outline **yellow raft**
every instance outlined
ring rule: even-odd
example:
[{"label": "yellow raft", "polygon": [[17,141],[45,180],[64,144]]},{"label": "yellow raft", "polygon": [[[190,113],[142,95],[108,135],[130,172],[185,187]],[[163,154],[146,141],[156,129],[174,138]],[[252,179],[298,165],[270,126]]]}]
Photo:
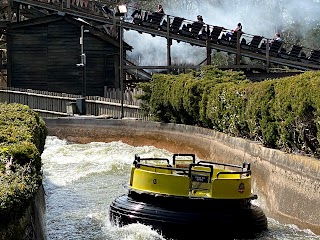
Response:
[{"label": "yellow raft", "polygon": [[[136,154],[131,170],[128,193],[115,199],[110,206],[110,220],[121,225],[139,222],[148,225],[161,232],[164,236],[177,239],[187,239],[207,236],[207,230],[216,229],[215,235],[225,238],[240,238],[252,237],[262,233],[267,229],[267,219],[261,208],[250,202],[258,197],[251,190],[251,174],[250,163],[243,163],[241,166],[207,161],[196,161],[194,154],[174,154],[172,160],[164,158],[142,158]],[[194,228],[208,229],[204,231],[185,231]]]},{"label": "yellow raft", "polygon": [[[171,165],[168,159],[158,158],[141,158],[136,155],[134,163],[132,167],[130,181],[130,188],[134,190],[167,195],[195,197],[203,197],[219,199],[250,199],[257,198],[251,192],[251,172],[249,163],[245,163],[241,166],[219,163],[201,161],[195,164],[195,155],[185,154],[173,154],[173,164]],[[185,158],[191,156],[191,161]],[[181,156],[185,159],[177,159]],[[236,171],[227,170],[231,168]],[[159,163],[164,161],[168,163]]]}]

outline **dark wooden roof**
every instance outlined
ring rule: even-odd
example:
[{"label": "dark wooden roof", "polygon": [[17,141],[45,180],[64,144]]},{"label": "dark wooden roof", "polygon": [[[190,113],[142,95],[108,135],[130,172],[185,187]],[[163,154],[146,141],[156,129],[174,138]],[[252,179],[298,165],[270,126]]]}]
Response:
[{"label": "dark wooden roof", "polygon": [[[111,36],[105,32],[103,32],[97,28],[89,24],[89,23],[82,19],[78,19],[68,16],[61,15],[57,14],[52,14],[54,15],[49,15],[44,17],[36,18],[19,22],[13,23],[10,26],[11,29],[14,29],[28,27],[42,24],[51,23],[49,22],[59,21],[63,19],[71,23],[71,24],[76,25],[80,27],[84,25],[86,30],[89,30],[90,33],[103,40],[119,48],[120,44],[119,40]],[[132,47],[126,43],[124,41],[124,48],[131,51]]]}]

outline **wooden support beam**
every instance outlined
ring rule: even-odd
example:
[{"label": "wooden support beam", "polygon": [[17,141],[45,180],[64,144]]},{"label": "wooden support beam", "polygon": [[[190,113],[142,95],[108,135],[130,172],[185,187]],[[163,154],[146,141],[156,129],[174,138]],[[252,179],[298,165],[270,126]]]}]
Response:
[{"label": "wooden support beam", "polygon": [[8,21],[11,22],[12,22],[12,14],[13,0],[9,0],[8,5],[8,13],[7,11],[8,17]]},{"label": "wooden support beam", "polygon": [[[167,16],[167,38],[166,36],[167,40],[167,65],[168,67],[171,66],[172,62],[171,61],[171,51],[172,39],[170,37],[170,19],[168,14]],[[168,73],[170,73],[169,67],[168,69]]]},{"label": "wooden support beam", "polygon": [[16,9],[16,16],[17,22],[20,22],[21,20],[20,8],[21,6],[19,2]]},{"label": "wooden support beam", "polygon": [[266,61],[267,59],[266,65],[266,69],[269,74],[270,62],[270,55],[269,51],[270,49],[270,44],[268,40],[266,43]]},{"label": "wooden support beam", "polygon": [[211,41],[209,37],[210,29],[209,30],[209,25],[207,25],[207,31],[206,29],[207,33],[206,47],[207,59],[207,65],[212,65],[211,54],[212,50],[211,47]]},{"label": "wooden support beam", "polygon": [[240,41],[240,33],[242,32],[238,31],[236,32],[237,36],[237,40],[236,45],[237,47],[236,60],[235,64],[238,65],[240,65],[241,58],[241,54]]}]

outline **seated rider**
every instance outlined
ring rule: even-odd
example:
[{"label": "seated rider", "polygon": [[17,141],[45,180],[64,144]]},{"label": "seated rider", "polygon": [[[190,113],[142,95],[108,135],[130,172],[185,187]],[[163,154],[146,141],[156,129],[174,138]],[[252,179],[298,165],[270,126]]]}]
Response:
[{"label": "seated rider", "polygon": [[275,42],[282,42],[282,38],[280,37],[280,33],[276,33],[274,36],[274,37],[270,42],[271,44]]},{"label": "seated rider", "polygon": [[157,12],[160,13],[164,14],[164,11],[162,5],[161,6],[159,3]]},{"label": "seated rider", "polygon": [[197,21],[203,23],[204,21],[203,22],[203,17],[200,15],[197,16]]},{"label": "seated rider", "polygon": [[135,9],[135,10],[131,15],[132,18],[135,18],[136,17],[141,19],[142,18],[142,14],[141,9]]},{"label": "seated rider", "polygon": [[226,36],[229,41],[230,41],[233,34],[239,32],[237,31],[242,32],[242,24],[240,23],[238,23],[236,28],[230,32],[226,33]]}]

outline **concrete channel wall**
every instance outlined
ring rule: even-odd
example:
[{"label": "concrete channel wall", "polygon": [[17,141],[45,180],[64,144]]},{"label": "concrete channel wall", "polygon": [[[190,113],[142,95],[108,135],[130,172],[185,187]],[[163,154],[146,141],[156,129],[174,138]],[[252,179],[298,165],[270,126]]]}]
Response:
[{"label": "concrete channel wall", "polygon": [[69,118],[49,118],[45,119],[48,129],[49,135],[58,137],[75,143],[86,143],[94,141],[110,142],[120,140],[134,146],[151,145],[159,148],[163,148],[174,153],[195,153],[198,158],[205,160],[237,164],[241,164],[245,161],[251,163],[254,181],[253,186],[253,191],[258,194],[258,202],[268,216],[283,222],[295,224],[301,228],[311,229],[315,234],[320,234],[320,160],[312,158],[290,154],[264,147],[260,144],[239,138],[233,137],[208,129],[185,125],[172,124],[126,119],[121,120],[84,117],[73,117]]}]

